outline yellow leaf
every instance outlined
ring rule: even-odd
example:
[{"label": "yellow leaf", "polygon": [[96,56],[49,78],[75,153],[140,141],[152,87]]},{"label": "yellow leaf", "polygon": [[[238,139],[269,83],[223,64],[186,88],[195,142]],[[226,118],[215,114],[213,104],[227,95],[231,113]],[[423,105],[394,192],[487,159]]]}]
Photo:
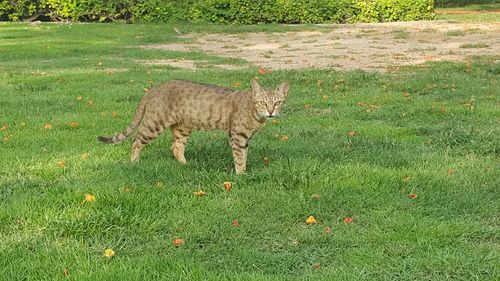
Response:
[{"label": "yellow leaf", "polygon": [[87,160],[89,155],[87,152],[85,153],[83,153],[81,157],[82,160]]},{"label": "yellow leaf", "polygon": [[114,256],[115,256],[115,251],[111,249],[107,248],[109,249],[106,249],[104,252],[104,256],[108,258],[110,258]]},{"label": "yellow leaf", "polygon": [[80,125],[75,121],[74,121],[70,123],[70,125],[72,128],[76,128]]},{"label": "yellow leaf", "polygon": [[194,192],[192,193],[195,195],[201,197],[201,196],[205,196],[207,193],[201,190],[200,191]]},{"label": "yellow leaf", "polygon": [[318,223],[314,216],[309,216],[306,220],[306,224],[314,224]]},{"label": "yellow leaf", "polygon": [[49,123],[48,123],[44,125],[44,128],[47,129],[52,129],[52,125]]},{"label": "yellow leaf", "polygon": [[88,202],[92,202],[96,201],[96,199],[94,195],[90,194],[85,194],[85,196],[84,200]]}]

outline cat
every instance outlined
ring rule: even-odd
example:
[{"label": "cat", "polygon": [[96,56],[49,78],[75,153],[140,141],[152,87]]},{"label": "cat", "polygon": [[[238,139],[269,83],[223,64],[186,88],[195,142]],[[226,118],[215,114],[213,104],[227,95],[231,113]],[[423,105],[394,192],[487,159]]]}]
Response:
[{"label": "cat", "polygon": [[164,130],[170,127],[172,132],[172,144],[171,148],[173,155],[178,162],[185,164],[186,160],[184,156],[185,147],[192,129],[205,130],[221,129],[228,133],[233,154],[236,174],[239,175],[245,172],[249,142],[254,134],[263,126],[266,120],[274,117],[281,112],[289,91],[290,85],[289,81],[284,81],[275,90],[269,90],[261,86],[255,79],[250,79],[251,91],[240,91],[222,87],[182,80],[172,80],[159,85],[151,89],[141,100],[136,110],[134,119],[126,129],[121,133],[111,137],[98,136],[98,141],[111,144],[120,143],[136,130],[137,132],[131,151],[131,162],[139,160],[139,155],[144,146],[160,135]]}]

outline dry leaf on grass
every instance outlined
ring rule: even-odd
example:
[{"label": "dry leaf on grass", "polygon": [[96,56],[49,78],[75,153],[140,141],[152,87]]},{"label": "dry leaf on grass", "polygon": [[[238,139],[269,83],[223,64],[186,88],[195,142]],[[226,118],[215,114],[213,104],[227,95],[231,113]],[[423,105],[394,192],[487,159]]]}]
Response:
[{"label": "dry leaf on grass", "polygon": [[109,248],[105,250],[103,255],[107,258],[113,258],[111,257],[115,256],[115,251]]},{"label": "dry leaf on grass", "polygon": [[198,191],[192,193],[195,194],[193,195],[200,197],[205,196],[207,193],[201,190]]},{"label": "dry leaf on grass", "polygon": [[172,241],[172,244],[176,247],[180,246],[180,245],[184,244],[184,240],[179,238],[175,239]]},{"label": "dry leaf on grass", "polygon": [[349,224],[353,222],[353,218],[349,217],[345,217],[347,218],[344,218],[343,222],[346,224]]},{"label": "dry leaf on grass", "polygon": [[230,191],[232,187],[232,183],[230,182],[224,182],[223,185],[226,191],[228,192]]},{"label": "dry leaf on grass", "polygon": [[317,224],[318,222],[315,218],[314,216],[310,216],[306,219],[305,223],[306,221],[306,224],[310,225],[313,224]]},{"label": "dry leaf on grass", "polygon": [[233,219],[232,225],[236,227],[240,227],[239,221],[235,219],[234,221]]},{"label": "dry leaf on grass", "polygon": [[92,202],[96,201],[96,197],[94,195],[90,194],[85,194],[84,201],[88,202]]}]

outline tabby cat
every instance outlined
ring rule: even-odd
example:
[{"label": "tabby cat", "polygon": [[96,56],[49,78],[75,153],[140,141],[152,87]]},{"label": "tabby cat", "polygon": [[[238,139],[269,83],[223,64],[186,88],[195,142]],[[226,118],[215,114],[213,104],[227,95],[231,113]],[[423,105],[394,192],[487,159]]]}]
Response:
[{"label": "tabby cat", "polygon": [[185,164],[186,160],[184,156],[185,146],[192,129],[209,130],[220,129],[228,132],[233,153],[236,174],[242,174],[246,169],[246,162],[249,142],[254,134],[261,128],[267,119],[275,117],[281,110],[288,93],[290,85],[288,81],[284,81],[274,90],[268,90],[262,87],[256,80],[251,79],[251,91],[239,91],[212,85],[180,80],[174,80],[163,83],[152,89],[142,98],[136,110],[134,119],[125,131],[112,137],[98,136],[99,140],[104,143],[120,143],[132,133],[137,130],[136,136],[131,148],[131,161],[133,162],[139,159],[140,152],[144,146],[154,139],[166,129],[170,127],[172,131],[172,144],[171,149],[174,157],[181,163]]}]

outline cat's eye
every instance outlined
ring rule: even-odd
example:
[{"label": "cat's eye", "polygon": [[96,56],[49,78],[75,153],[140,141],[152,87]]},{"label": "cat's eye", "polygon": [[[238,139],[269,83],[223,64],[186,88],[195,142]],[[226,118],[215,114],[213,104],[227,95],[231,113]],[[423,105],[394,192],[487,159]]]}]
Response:
[{"label": "cat's eye", "polygon": [[278,106],[282,104],[282,102],[281,101],[277,101],[273,104],[276,106]]},{"label": "cat's eye", "polygon": [[264,101],[260,101],[259,104],[263,106],[267,106],[267,103]]}]

